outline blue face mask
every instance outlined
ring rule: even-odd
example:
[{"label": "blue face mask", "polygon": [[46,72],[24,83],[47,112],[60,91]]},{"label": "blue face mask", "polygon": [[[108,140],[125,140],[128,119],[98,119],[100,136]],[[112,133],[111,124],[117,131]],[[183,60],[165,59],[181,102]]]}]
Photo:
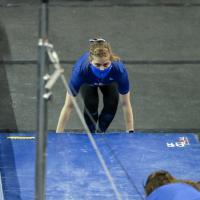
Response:
[{"label": "blue face mask", "polygon": [[112,67],[112,63],[109,67],[107,67],[103,70],[101,70],[93,65],[94,64],[90,63],[90,67],[93,73],[96,77],[101,78],[101,79],[106,77],[109,73]]}]

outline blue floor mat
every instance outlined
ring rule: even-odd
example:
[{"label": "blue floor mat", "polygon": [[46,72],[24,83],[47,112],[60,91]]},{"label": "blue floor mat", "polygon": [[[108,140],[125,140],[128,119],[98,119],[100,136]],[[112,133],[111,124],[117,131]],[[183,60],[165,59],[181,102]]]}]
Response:
[{"label": "blue floor mat", "polygon": [[[143,185],[148,175],[153,171],[161,169],[168,170],[177,178],[184,179],[200,180],[200,145],[197,138],[194,134],[179,134],[175,133],[165,134],[142,133],[130,134],[119,132],[121,133],[97,134],[94,137],[110,171],[123,200],[140,200],[144,198],[144,194]],[[114,200],[116,198],[86,134],[74,134],[70,133],[62,134],[49,133],[48,138],[47,152],[46,181],[46,200]],[[5,200],[34,200],[35,152],[35,148],[36,142],[34,133],[27,134],[13,134],[0,134],[0,169]]]}]

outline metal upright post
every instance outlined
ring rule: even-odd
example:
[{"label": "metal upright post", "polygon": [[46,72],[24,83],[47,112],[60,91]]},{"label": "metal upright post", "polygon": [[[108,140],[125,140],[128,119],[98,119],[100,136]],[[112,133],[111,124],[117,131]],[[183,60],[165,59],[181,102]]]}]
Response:
[{"label": "metal upright post", "polygon": [[36,154],[35,177],[35,200],[45,200],[45,195],[46,163],[46,155],[47,133],[47,106],[48,100],[43,97],[46,91],[45,86],[46,81],[44,77],[48,73],[49,69],[48,62],[47,52],[45,44],[48,40],[48,0],[41,0],[41,5],[39,13],[39,32],[38,55],[38,69],[37,73],[38,77],[38,83],[37,81],[38,86],[37,91],[38,89],[37,98],[38,99],[37,106],[37,137]]}]

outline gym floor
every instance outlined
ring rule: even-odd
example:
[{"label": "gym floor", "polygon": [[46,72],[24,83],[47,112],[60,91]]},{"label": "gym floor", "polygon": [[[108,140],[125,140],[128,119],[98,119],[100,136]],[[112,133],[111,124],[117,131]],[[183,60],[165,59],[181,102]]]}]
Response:
[{"label": "gym floor", "polygon": [[[105,134],[95,134],[94,137],[99,148],[103,156],[117,188],[121,195],[123,200],[144,200],[144,186],[147,176],[154,171],[162,169],[170,171],[171,174],[179,179],[188,179],[196,181],[200,181],[200,145],[197,138],[194,134],[182,134],[172,133],[164,134],[144,133],[128,134],[120,132]],[[61,200],[112,200],[117,199],[112,189],[88,138],[86,134],[81,133],[77,134],[69,133],[62,134],[49,133],[48,138],[46,173],[46,200],[52,200],[56,199]],[[0,134],[0,141],[1,150],[0,155],[0,165],[4,198],[7,200],[34,200],[35,154],[35,134],[24,134],[20,133],[16,134]]]}]

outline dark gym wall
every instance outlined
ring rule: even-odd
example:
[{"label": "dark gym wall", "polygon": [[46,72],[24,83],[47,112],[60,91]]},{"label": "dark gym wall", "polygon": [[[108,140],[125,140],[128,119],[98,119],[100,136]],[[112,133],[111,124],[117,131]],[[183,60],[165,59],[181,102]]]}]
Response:
[{"label": "dark gym wall", "polygon": [[[9,84],[8,82],[6,69],[4,64],[2,63],[0,63],[0,90],[1,94],[0,101],[0,111],[1,115],[0,116],[0,130],[4,130],[8,131],[12,130],[13,131],[17,131],[17,126],[14,113],[13,107],[13,103],[11,98]],[[4,26],[0,20],[0,59],[1,61],[5,60],[9,60],[11,59],[9,43],[7,36],[6,30]]]},{"label": "dark gym wall", "polygon": [[[200,38],[199,31],[200,5],[197,0],[189,1],[155,0],[149,1],[145,0],[121,1],[117,0],[107,1],[76,1],[52,0],[50,4],[50,20],[49,39],[54,45],[66,70],[65,75],[69,77],[71,65],[88,47],[88,39],[100,35],[111,42],[113,49],[124,61],[128,70],[132,89],[131,98],[134,109],[136,129],[145,129],[168,130],[177,129],[199,129],[200,109],[200,84],[198,80],[200,72],[199,59],[200,46],[198,42]],[[36,73],[37,46],[38,36],[38,17],[39,1],[31,1],[2,0],[0,4],[0,17],[2,21],[5,41],[3,45],[8,48],[12,57],[4,59],[8,62],[1,62],[5,70],[1,72],[1,76],[7,73],[7,90],[3,90],[3,96],[10,95],[10,115],[6,114],[15,126],[7,123],[6,127],[0,124],[0,129],[15,129],[17,126],[19,130],[31,131],[36,129],[36,86],[37,82]],[[55,130],[60,110],[64,102],[65,91],[60,80],[53,89],[54,98],[49,104],[49,130]],[[110,129],[124,130],[124,123],[120,107]],[[74,111],[66,129],[81,129],[81,123]],[[9,108],[1,103],[1,109]],[[1,55],[6,54],[4,46]],[[6,86],[6,80],[3,80],[3,85]]]}]

